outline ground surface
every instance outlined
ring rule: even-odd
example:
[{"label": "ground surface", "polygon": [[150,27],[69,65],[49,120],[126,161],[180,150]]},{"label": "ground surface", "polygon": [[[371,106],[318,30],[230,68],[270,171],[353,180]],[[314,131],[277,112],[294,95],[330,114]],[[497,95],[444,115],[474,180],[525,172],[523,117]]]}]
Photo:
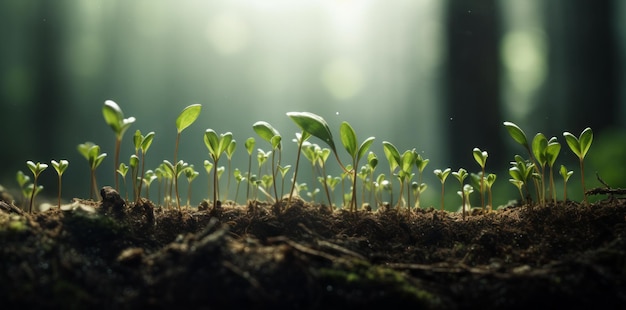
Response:
[{"label": "ground surface", "polygon": [[0,201],[0,307],[4,309],[25,308],[85,309],[198,308],[275,308],[306,309],[351,307],[386,308],[401,305],[430,309],[568,308],[626,309],[626,200],[608,199],[587,206],[572,202],[535,206],[511,206],[485,214],[477,209],[464,220],[460,214],[431,210],[389,210],[348,212],[329,209],[297,200],[280,210],[268,205],[205,207],[178,210],[156,207],[147,201],[126,205],[105,193],[104,199],[97,201],[76,200],[74,204],[28,215],[11,205]]}]

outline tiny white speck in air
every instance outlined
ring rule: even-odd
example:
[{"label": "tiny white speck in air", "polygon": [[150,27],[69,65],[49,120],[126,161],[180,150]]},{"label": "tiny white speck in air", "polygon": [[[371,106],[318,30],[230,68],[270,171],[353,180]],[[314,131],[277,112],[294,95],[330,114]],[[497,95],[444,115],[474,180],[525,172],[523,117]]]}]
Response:
[{"label": "tiny white speck in air", "polygon": [[339,114],[339,112],[336,112],[337,117]]}]

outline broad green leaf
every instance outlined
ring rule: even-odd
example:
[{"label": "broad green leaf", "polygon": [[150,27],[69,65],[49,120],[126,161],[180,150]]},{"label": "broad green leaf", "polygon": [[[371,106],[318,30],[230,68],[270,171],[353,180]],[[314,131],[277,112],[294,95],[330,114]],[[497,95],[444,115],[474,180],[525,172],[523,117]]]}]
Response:
[{"label": "broad green leaf", "polygon": [[254,149],[255,145],[255,140],[253,137],[249,137],[245,142],[244,145],[249,155],[251,155]]},{"label": "broad green leaf", "polygon": [[91,147],[95,145],[93,142],[88,142],[90,141],[77,145],[77,149],[82,156],[87,160],[89,160],[89,151],[91,148]]},{"label": "broad green leaf", "polygon": [[583,158],[582,153],[579,141],[574,135],[568,132],[564,132],[563,134],[570,149],[580,158]]},{"label": "broad green leaf", "polygon": [[219,139],[216,132],[215,131],[211,129],[207,129],[205,132],[204,139],[205,144],[211,154],[217,156],[219,149]]},{"label": "broad green leaf", "polygon": [[593,133],[591,129],[592,128],[586,127],[588,128],[584,129],[579,138],[580,148],[583,159],[586,155],[592,143],[593,137]]},{"label": "broad green leaf", "polygon": [[220,134],[219,145],[219,151],[218,156],[222,156],[220,155],[225,152],[233,139],[233,136],[231,132],[226,132],[228,133]]},{"label": "broad green leaf", "polygon": [[136,119],[134,117],[130,117],[125,119],[123,113],[121,109],[114,101],[110,100],[106,100],[102,110],[105,121],[114,131],[119,140],[125,132]]},{"label": "broad green leaf", "polygon": [[359,150],[357,156],[357,161],[359,161],[369,149],[372,143],[374,142],[375,138],[373,137],[369,137],[359,146]]},{"label": "broad green leaf", "polygon": [[184,108],[177,118],[176,121],[176,126],[179,134],[185,129],[195,122],[199,115],[201,111],[202,106],[199,104],[193,104]]},{"label": "broad green leaf", "polygon": [[384,152],[389,164],[392,171],[397,167],[400,165],[400,155],[397,149],[394,145],[389,142],[385,141],[382,142]]},{"label": "broad green leaf", "polygon": [[147,152],[151,145],[152,144],[155,133],[153,132],[149,132],[146,136],[142,138],[141,147],[142,151],[144,154],[147,153]]},{"label": "broad green leaf", "polygon": [[371,152],[368,153],[367,161],[369,166],[373,169],[375,169],[378,163],[378,159],[375,153]]},{"label": "broad green leaf", "polygon": [[548,145],[546,151],[546,155],[548,164],[551,168],[553,166],[560,152],[561,148],[561,144],[556,141],[556,137],[555,139],[554,137],[549,140]]},{"label": "broad green leaf", "polygon": [[515,124],[511,122],[503,122],[504,125],[510,135],[516,142],[520,144],[526,148],[528,148],[528,141],[526,136],[523,130]]},{"label": "broad green leaf", "polygon": [[[329,127],[327,123],[322,117],[312,113],[308,112],[288,112],[287,114],[304,132],[316,137],[322,140],[329,145],[332,151],[336,153],[336,149],[332,135]],[[302,140],[309,137],[303,134]]]},{"label": "broad green leaf", "polygon": [[406,150],[401,156],[401,162],[400,169],[406,174],[410,173],[414,164],[415,160],[416,153],[415,150]]},{"label": "broad green leaf", "polygon": [[236,144],[237,146],[236,140],[233,139],[229,144],[227,149],[226,152],[227,156],[229,159],[232,158],[233,155],[236,149]]},{"label": "broad green leaf", "polygon": [[532,144],[532,149],[533,155],[538,162],[541,167],[545,166],[547,162],[546,149],[547,151],[548,141],[544,134],[540,133],[537,133],[533,139]]},{"label": "broad green leaf", "polygon": [[273,149],[279,149],[283,148],[281,146],[282,137],[279,135],[275,135],[277,136],[272,137],[270,141],[271,144]]},{"label": "broad green leaf", "polygon": [[463,181],[467,176],[468,175],[466,170],[463,168],[458,168],[460,169],[456,172],[452,172],[452,175],[456,177],[458,181],[462,183]]},{"label": "broad green leaf", "polygon": [[129,162],[129,166],[132,168],[137,168],[139,164],[139,157],[136,155],[134,154],[130,156]]},{"label": "broad green leaf", "polygon": [[429,159],[425,159],[419,154],[417,154],[415,161],[416,166],[421,173],[425,168],[429,162]]},{"label": "broad green leaf", "polygon": [[263,139],[268,142],[271,143],[271,139],[275,136],[280,136],[279,132],[275,129],[268,123],[264,121],[259,121],[252,125],[254,126],[253,127],[254,131]]},{"label": "broad green leaf", "polygon": [[473,150],[473,154],[474,158],[479,165],[483,168],[485,167],[488,154],[486,151],[482,151],[478,148],[474,148]]},{"label": "broad green leaf", "polygon": [[41,172],[48,168],[48,165],[44,163],[37,162],[36,164],[32,161],[28,160],[26,164],[36,178]]},{"label": "broad green leaf", "polygon": [[486,182],[489,188],[491,188],[495,182],[497,176],[495,175],[497,174],[490,173],[492,174],[488,174],[486,178]]},{"label": "broad green leaf", "polygon": [[348,124],[350,123],[343,121],[340,127],[340,136],[342,143],[347,151],[354,160],[357,156],[357,139],[356,134],[353,128]]}]

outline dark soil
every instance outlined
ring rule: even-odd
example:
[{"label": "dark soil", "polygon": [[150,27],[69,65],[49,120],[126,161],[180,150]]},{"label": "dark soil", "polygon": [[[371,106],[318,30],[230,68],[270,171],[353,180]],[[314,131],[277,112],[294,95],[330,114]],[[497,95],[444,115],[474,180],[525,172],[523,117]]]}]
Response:
[{"label": "dark soil", "polygon": [[463,220],[460,214],[429,209],[412,210],[389,208],[376,211],[348,212],[310,204],[298,199],[281,207],[252,202],[247,206],[224,205],[214,208],[205,204],[198,208],[168,209],[155,206],[147,200],[125,205],[110,192],[100,201],[77,200],[71,205],[29,215],[9,203],[0,202],[0,309],[144,309],[273,308],[278,309],[387,308],[401,305],[429,309],[482,309],[575,308],[626,309],[626,199],[614,198],[586,205],[568,201],[544,206],[511,206],[490,212],[475,210]]}]

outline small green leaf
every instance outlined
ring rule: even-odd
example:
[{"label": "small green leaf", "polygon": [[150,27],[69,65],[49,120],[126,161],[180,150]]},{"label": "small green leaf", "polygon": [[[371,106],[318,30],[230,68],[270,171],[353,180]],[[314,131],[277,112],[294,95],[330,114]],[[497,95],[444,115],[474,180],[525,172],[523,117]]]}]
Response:
[{"label": "small green leaf", "polygon": [[271,143],[272,138],[276,136],[280,136],[279,132],[275,129],[268,123],[264,121],[259,121],[252,125],[254,126],[253,127],[254,131],[263,139],[268,142]]},{"label": "small green leaf", "polygon": [[592,128],[586,127],[588,128],[584,129],[579,138],[580,147],[582,156],[584,158],[589,150],[593,140],[593,133],[591,129]]},{"label": "small green leaf", "polygon": [[357,148],[357,139],[356,134],[354,130],[349,123],[344,121],[340,127],[340,136],[342,143],[347,151],[354,160],[357,156],[358,149]]},{"label": "small green leaf", "polygon": [[236,141],[233,139],[229,144],[227,149],[226,152],[228,158],[231,159],[236,149],[236,145],[237,145]]},{"label": "small green leaf", "polygon": [[151,145],[155,134],[154,132],[149,132],[146,136],[142,138],[141,146],[142,152],[142,153],[146,154]]},{"label": "small green leaf", "polygon": [[[320,139],[329,145],[332,151],[336,153],[336,149],[332,135],[329,127],[327,123],[322,117],[312,113],[308,112],[288,112],[287,114],[304,132],[316,137]],[[302,138],[306,140],[307,136],[304,134]]]},{"label": "small green leaf", "polygon": [[68,167],[69,165],[69,161],[65,160],[60,160],[58,163],[56,160],[52,160],[51,163],[54,168],[57,172],[58,175],[62,175]]},{"label": "small green leaf", "polygon": [[545,166],[546,162],[547,164],[547,159],[546,152],[548,145],[548,141],[544,134],[540,133],[537,133],[533,139],[532,144],[532,149],[533,155],[541,167]]},{"label": "small green leaf", "polygon": [[202,106],[199,104],[193,104],[184,108],[177,118],[176,121],[176,126],[179,134],[197,120],[201,111]]},{"label": "small green leaf", "polygon": [[131,117],[124,119],[123,113],[121,109],[114,101],[110,100],[106,100],[102,111],[105,121],[114,131],[119,140],[130,126],[131,124],[135,122],[135,118]]},{"label": "small green leaf", "polygon": [[527,148],[528,148],[528,141],[526,136],[523,130],[515,124],[511,122],[504,122],[503,124],[512,138],[518,143]]},{"label": "small green leaf", "polygon": [[383,146],[383,150],[388,161],[389,162],[390,168],[392,171],[400,165],[400,155],[396,147],[391,143],[387,141],[382,142]]},{"label": "small green leaf", "polygon": [[253,137],[249,137],[245,142],[244,145],[249,155],[251,155],[254,149],[255,145],[255,140]]},{"label": "small green leaf", "polygon": [[561,144],[557,142],[555,137],[554,137],[549,140],[548,145],[546,149],[546,156],[548,164],[551,168],[553,166],[560,152],[561,148]]},{"label": "small green leaf", "polygon": [[357,161],[359,161],[369,149],[374,141],[376,139],[373,137],[369,137],[359,146],[359,150],[357,156]]},{"label": "small green leaf", "polygon": [[439,178],[442,184],[444,183],[448,176],[451,172],[451,168],[446,168],[445,170],[437,169],[434,170],[434,174]]},{"label": "small green leaf", "polygon": [[214,130],[210,129],[205,130],[204,140],[205,144],[209,151],[212,155],[216,155],[218,153],[219,149],[219,140],[217,134]]},{"label": "small green leaf", "polygon": [[478,148],[474,148],[473,150],[473,154],[474,158],[479,165],[483,168],[485,167],[488,154],[486,151],[482,151]]},{"label": "small green leaf", "polygon": [[572,151],[573,152],[580,158],[583,158],[580,144],[578,138],[577,138],[572,134],[568,132],[564,132],[563,134],[565,138],[568,145]]},{"label": "small green leaf", "polygon": [[20,188],[22,188],[30,181],[30,177],[27,176],[23,171],[19,170],[16,175],[16,179]]}]

